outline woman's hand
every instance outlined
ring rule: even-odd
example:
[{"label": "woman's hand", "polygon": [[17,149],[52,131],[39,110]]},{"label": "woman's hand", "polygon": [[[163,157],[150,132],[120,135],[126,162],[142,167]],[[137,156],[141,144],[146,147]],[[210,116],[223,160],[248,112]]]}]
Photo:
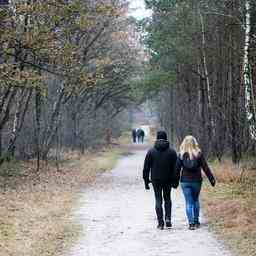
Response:
[{"label": "woman's hand", "polygon": [[210,180],[211,185],[214,187],[216,185],[216,181],[214,177],[213,179]]}]

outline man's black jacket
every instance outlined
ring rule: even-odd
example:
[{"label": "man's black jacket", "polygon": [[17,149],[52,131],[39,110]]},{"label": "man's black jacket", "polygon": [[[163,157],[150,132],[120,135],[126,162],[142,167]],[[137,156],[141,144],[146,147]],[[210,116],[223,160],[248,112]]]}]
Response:
[{"label": "man's black jacket", "polygon": [[[143,173],[143,178],[145,182],[145,184],[148,184],[151,178],[152,183],[157,182],[164,183],[168,183],[173,186],[176,187],[177,179],[175,175],[175,167],[177,159],[177,155],[174,149],[171,149],[169,145],[169,141],[165,140],[157,140],[155,143],[154,147],[150,149],[147,153],[144,164]],[[149,175],[151,175],[150,179]]]}]

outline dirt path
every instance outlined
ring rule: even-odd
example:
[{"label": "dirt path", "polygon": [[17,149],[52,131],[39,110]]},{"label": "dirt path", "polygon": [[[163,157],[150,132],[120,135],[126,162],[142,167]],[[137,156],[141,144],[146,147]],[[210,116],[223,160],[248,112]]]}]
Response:
[{"label": "dirt path", "polygon": [[205,224],[198,230],[192,231],[188,230],[184,212],[184,200],[179,190],[173,191],[173,221],[174,227],[170,230],[157,230],[155,217],[153,191],[145,191],[141,178],[141,172],[145,151],[136,151],[133,155],[121,158],[115,169],[99,177],[95,185],[83,192],[77,209],[74,213],[74,217],[83,224],[84,230],[81,239],[66,256],[165,256],[169,255],[184,256],[194,255],[201,256],[231,256],[223,247],[209,232]]}]

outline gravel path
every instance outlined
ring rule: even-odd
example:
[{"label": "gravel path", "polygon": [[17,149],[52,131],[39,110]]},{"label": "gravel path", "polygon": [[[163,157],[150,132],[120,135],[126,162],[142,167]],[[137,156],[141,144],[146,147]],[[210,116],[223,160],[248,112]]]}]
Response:
[{"label": "gravel path", "polygon": [[141,176],[143,162],[146,151],[136,151],[133,155],[121,158],[118,163],[115,169],[99,177],[94,185],[84,191],[79,202],[79,207],[74,213],[74,217],[84,226],[84,231],[81,238],[66,256],[168,256],[172,255],[181,256],[231,256],[208,230],[204,220],[202,220],[203,224],[200,229],[193,231],[188,230],[184,210],[184,199],[179,190],[172,191],[173,207],[173,228],[170,230],[160,230],[156,229],[156,221],[155,217],[153,191],[145,191]]}]

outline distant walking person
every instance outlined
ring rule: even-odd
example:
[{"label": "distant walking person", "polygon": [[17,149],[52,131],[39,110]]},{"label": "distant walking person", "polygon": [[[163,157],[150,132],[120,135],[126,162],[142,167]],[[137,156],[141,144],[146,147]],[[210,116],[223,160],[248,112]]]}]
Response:
[{"label": "distant walking person", "polygon": [[139,144],[140,142],[143,143],[144,141],[145,133],[140,127],[137,131],[137,140]]},{"label": "distant walking person", "polygon": [[141,129],[139,129],[141,128],[137,129],[136,133],[137,137],[137,141],[139,144],[141,137]]},{"label": "distant walking person", "polygon": [[150,149],[147,153],[144,164],[143,175],[146,190],[149,190],[150,176],[154,191],[155,199],[155,207],[158,223],[157,229],[164,229],[163,207],[162,209],[163,200],[164,198],[165,218],[165,223],[167,228],[172,228],[171,215],[171,210],[172,206],[171,197],[171,187],[178,187],[177,180],[175,177],[175,166],[177,158],[177,155],[174,149],[170,148],[170,144],[167,139],[167,135],[165,131],[157,131],[157,138],[154,147]]},{"label": "distant walking person", "polygon": [[141,129],[141,136],[140,134],[141,138],[141,143],[145,143],[144,142],[145,133],[144,130]]},{"label": "distant walking person", "polygon": [[177,162],[176,169],[176,173],[178,177],[180,176],[181,187],[185,198],[186,204],[186,213],[189,225],[189,229],[193,230],[200,227],[199,216],[200,208],[199,197],[202,183],[202,179],[201,168],[206,175],[212,186],[215,186],[216,181],[204,157],[196,139],[192,136],[186,136],[180,146],[180,151]]},{"label": "distant walking person", "polygon": [[137,133],[136,134],[136,129],[132,129],[132,137],[133,143],[136,143]]}]

